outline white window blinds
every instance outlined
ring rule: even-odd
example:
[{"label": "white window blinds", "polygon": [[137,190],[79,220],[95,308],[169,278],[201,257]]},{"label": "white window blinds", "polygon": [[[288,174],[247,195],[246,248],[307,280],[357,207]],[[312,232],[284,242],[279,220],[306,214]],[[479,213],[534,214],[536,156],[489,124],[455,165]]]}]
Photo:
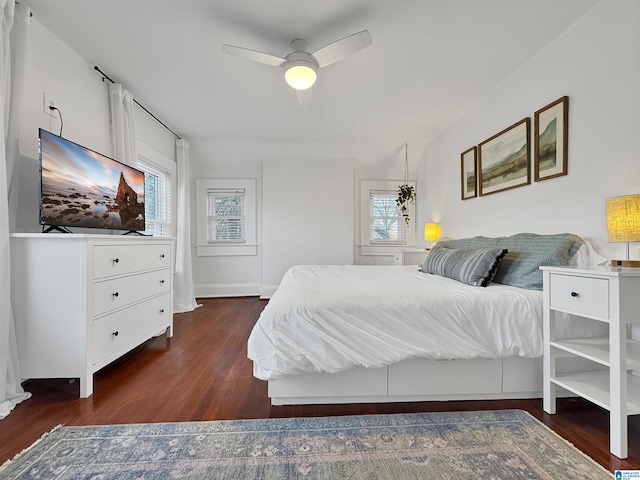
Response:
[{"label": "white window blinds", "polygon": [[172,229],[171,220],[172,204],[171,173],[139,158],[138,161],[138,168],[145,172],[145,233],[157,236],[171,236]]},{"label": "white window blinds", "polygon": [[381,244],[406,245],[406,228],[400,211],[396,203],[397,192],[389,190],[370,190],[369,235],[369,242],[372,244]]},{"label": "white window blinds", "polygon": [[225,189],[209,188],[207,191],[207,242],[212,243],[224,242],[233,243],[242,243],[246,242],[246,194],[245,189]]}]

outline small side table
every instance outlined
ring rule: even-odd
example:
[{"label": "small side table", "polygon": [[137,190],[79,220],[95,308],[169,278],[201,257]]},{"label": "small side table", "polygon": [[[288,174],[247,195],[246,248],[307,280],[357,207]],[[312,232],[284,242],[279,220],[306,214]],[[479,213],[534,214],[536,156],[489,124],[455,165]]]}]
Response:
[{"label": "small side table", "polygon": [[394,249],[394,265],[423,265],[427,252],[426,250],[422,249]]},{"label": "small side table", "polygon": [[[627,325],[640,322],[640,268],[593,267],[589,269],[573,267],[542,267],[544,308],[543,326],[544,344],[544,359],[543,410],[550,414],[556,414],[556,388],[562,387],[610,411],[610,452],[620,458],[628,458],[628,427],[627,416],[640,414],[640,378],[627,372],[640,368],[640,342],[627,337]],[[557,339],[555,332],[555,312],[565,312],[580,317],[592,319],[609,325],[609,335],[604,337],[570,338]],[[556,371],[556,357],[559,353],[572,355],[586,359],[594,365],[593,370],[576,373],[561,373]]]}]

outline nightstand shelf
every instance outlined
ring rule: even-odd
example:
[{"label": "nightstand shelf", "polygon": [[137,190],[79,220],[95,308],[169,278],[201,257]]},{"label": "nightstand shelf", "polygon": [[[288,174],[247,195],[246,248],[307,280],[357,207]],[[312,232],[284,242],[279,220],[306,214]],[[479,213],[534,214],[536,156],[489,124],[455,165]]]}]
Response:
[{"label": "nightstand shelf", "polygon": [[[610,401],[610,395],[609,386],[610,382],[609,371],[600,371],[586,372],[567,374],[560,374],[550,380],[551,382],[576,394],[608,410],[611,410]],[[640,378],[631,375],[627,375],[627,397],[628,395],[626,414],[631,415],[640,414]]]},{"label": "nightstand shelf", "polygon": [[[609,337],[592,337],[590,338],[564,339],[550,342],[551,346],[582,357],[609,367],[610,366]],[[640,369],[640,342],[633,340],[627,339],[626,343],[627,355],[627,370],[636,369]]]},{"label": "nightstand shelf", "polygon": [[[610,411],[610,452],[620,458],[628,458],[628,415],[640,414],[640,378],[627,372],[640,368],[640,342],[627,337],[628,325],[640,322],[640,269],[626,268],[594,267],[590,269],[571,267],[543,267],[543,326],[544,345],[543,380],[543,408],[546,413],[556,414],[556,388],[561,387]],[[595,320],[608,325],[608,336],[602,337],[556,339],[555,320],[557,312],[569,313],[575,317]],[[563,374],[556,372],[556,359],[567,354],[590,362],[588,370],[577,373]]]}]

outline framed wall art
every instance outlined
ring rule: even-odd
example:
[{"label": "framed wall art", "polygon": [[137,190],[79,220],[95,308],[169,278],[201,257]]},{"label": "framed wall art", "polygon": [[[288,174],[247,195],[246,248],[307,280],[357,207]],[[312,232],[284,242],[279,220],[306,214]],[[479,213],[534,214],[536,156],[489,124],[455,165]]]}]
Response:
[{"label": "framed wall art", "polygon": [[534,163],[535,181],[540,181],[561,176],[567,175],[568,151],[568,97],[564,96],[535,112],[534,117]]},{"label": "framed wall art", "polygon": [[464,200],[476,197],[477,195],[477,147],[475,146],[461,153],[461,199]]},{"label": "framed wall art", "polygon": [[480,196],[486,195],[526,185],[531,183],[530,154],[530,118],[527,117],[500,132],[479,144],[478,148],[479,192]]}]

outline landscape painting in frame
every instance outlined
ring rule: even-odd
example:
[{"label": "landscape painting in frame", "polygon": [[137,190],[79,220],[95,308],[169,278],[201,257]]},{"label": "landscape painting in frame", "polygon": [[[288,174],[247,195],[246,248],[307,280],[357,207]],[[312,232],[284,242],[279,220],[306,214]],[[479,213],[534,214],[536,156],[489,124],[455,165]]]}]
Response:
[{"label": "landscape painting in frame", "polygon": [[567,175],[568,149],[567,139],[568,135],[568,97],[564,96],[539,110],[534,113],[534,162],[535,182],[560,176]]},{"label": "landscape painting in frame", "polygon": [[527,117],[493,136],[480,144],[478,149],[479,165],[479,194],[482,196],[530,184],[531,180],[530,169],[530,152],[529,147],[530,139],[530,118]]},{"label": "landscape painting in frame", "polygon": [[475,146],[461,153],[461,196],[462,200],[477,197],[477,147]]}]

